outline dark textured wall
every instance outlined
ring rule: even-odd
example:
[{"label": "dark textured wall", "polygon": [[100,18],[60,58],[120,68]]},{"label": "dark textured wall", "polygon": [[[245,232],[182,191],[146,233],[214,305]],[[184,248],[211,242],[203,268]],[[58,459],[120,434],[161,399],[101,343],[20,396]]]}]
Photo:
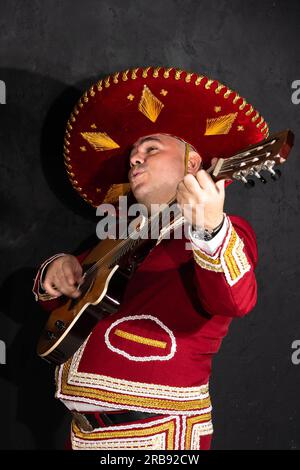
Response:
[{"label": "dark textured wall", "polygon": [[298,1],[148,0],[46,0],[40,1],[0,0],[0,79],[6,83],[6,104],[0,105],[1,225],[1,293],[0,338],[7,346],[7,365],[0,364],[1,410],[1,448],[21,449],[62,448],[70,419],[64,407],[53,398],[53,370],[35,355],[35,344],[46,317],[33,301],[31,290],[36,267],[47,257],[56,252],[74,250],[95,231],[94,213],[75,194],[66,179],[62,164],[61,144],[66,120],[75,102],[85,88],[106,74],[132,67],[154,65],[173,66],[208,75],[239,91],[263,114],[273,132],[289,127],[296,133],[296,144],[279,182],[258,186],[250,192],[236,184],[227,189],[226,211],[246,217],[256,230],[260,254],[257,276],[259,287],[258,303],[252,313],[241,320],[235,320],[214,363],[211,391],[214,407],[214,449],[300,449],[300,416],[299,407],[300,366],[291,362],[292,342],[300,338],[299,245],[299,181],[300,161],[298,136],[300,131],[300,106],[291,102],[291,83],[300,78],[300,43],[299,39],[300,5]]}]

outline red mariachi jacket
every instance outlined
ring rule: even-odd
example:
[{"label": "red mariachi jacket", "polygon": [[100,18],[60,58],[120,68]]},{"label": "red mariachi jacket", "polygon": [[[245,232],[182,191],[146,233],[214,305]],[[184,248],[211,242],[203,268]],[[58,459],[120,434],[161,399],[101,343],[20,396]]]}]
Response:
[{"label": "red mariachi jacket", "polygon": [[[163,239],[141,264],[127,286],[122,305],[118,312],[100,321],[84,344],[69,361],[57,368],[57,398],[102,406],[168,413],[199,413],[200,408],[207,409],[208,404],[205,400],[213,355],[217,352],[233,318],[242,317],[254,308],[257,297],[257,287],[254,271],[257,261],[256,237],[252,228],[243,218],[228,215],[228,229],[222,244],[212,255],[198,248],[187,250],[185,246],[188,240]],[[54,309],[62,299],[41,301],[48,310]],[[38,290],[39,274],[35,280],[34,293]],[[83,260],[87,252],[78,258]]]}]

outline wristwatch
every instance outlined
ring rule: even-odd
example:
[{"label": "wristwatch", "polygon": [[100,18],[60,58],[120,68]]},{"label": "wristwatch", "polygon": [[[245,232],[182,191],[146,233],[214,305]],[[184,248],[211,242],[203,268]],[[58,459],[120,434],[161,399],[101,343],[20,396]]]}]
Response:
[{"label": "wristwatch", "polygon": [[216,235],[221,229],[223,225],[225,218],[224,214],[223,217],[223,218],[221,223],[216,227],[212,230],[205,229],[203,230],[191,230],[191,235],[195,238],[201,240],[208,241],[215,237]]}]

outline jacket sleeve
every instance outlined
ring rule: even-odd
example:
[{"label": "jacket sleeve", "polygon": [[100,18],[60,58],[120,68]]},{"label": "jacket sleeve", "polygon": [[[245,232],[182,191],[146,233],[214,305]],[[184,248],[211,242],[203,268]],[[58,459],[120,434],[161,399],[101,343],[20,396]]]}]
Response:
[{"label": "jacket sleeve", "polygon": [[[32,291],[34,295],[35,299],[46,311],[50,312],[58,307],[67,301],[67,297],[63,295],[56,297],[52,297],[47,293],[43,289],[42,281],[46,272],[47,268],[52,261],[61,256],[65,256],[65,253],[59,253],[44,261],[38,270],[36,277],[35,277]],[[89,253],[90,253],[91,249],[88,249],[76,257],[81,264]]]},{"label": "jacket sleeve", "polygon": [[251,311],[255,306],[257,299],[257,285],[254,270],[257,263],[257,246],[255,233],[250,225],[246,220],[236,216],[227,216],[227,229],[226,234],[221,244],[213,253],[192,243],[192,248],[194,263],[194,272],[199,299],[204,309],[211,315],[223,315],[231,317],[242,317]]}]

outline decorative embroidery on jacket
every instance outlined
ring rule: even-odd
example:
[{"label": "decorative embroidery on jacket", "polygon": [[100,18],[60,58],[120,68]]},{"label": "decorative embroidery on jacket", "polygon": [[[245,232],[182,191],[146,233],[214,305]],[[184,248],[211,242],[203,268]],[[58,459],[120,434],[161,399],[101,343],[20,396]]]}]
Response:
[{"label": "decorative embroidery on jacket", "polygon": [[60,399],[80,402],[118,409],[123,409],[140,410],[165,414],[175,413],[179,415],[190,414],[204,414],[211,411],[211,404],[209,395],[208,384],[192,387],[178,387],[134,381],[130,381],[113,377],[85,372],[80,372],[78,369],[87,340],[79,349],[72,358],[57,368],[57,384],[56,397]]},{"label": "decorative embroidery on jacket", "polygon": [[83,431],[74,420],[72,424],[71,434],[72,448],[76,450],[91,450],[95,449],[108,450],[133,450],[137,449],[160,450],[201,450],[201,436],[212,434],[213,430],[211,416],[211,412],[194,416],[182,416],[154,417],[144,422],[132,423],[128,423],[121,425],[97,428],[92,431]]},{"label": "decorative embroidery on jacket", "polygon": [[231,286],[235,285],[244,275],[247,272],[252,268],[246,256],[244,249],[244,243],[235,230],[230,220],[230,227],[220,254],[221,265],[222,265],[225,276],[228,283]]},{"label": "decorative embroidery on jacket", "polygon": [[[134,315],[124,317],[112,323],[105,333],[105,343],[110,350],[123,356],[132,361],[138,361],[142,362],[159,360],[162,361],[170,360],[175,354],[176,350],[176,341],[174,335],[171,330],[156,317],[149,315]],[[148,356],[142,355],[141,356],[133,355],[118,347],[112,345],[110,337],[110,333],[116,326],[129,321],[137,321],[140,320],[149,320],[155,322],[169,337],[171,344],[170,354],[161,355],[152,355]],[[159,341],[153,338],[136,335],[124,330],[124,328],[115,330],[115,335],[119,336],[128,340],[129,341],[147,345],[154,348],[165,349],[167,345],[167,342]]]},{"label": "decorative embroidery on jacket", "polygon": [[244,250],[244,243],[238,235],[229,218],[229,227],[221,249],[216,252],[214,256],[210,256],[200,249],[193,248],[193,253],[194,259],[199,266],[205,269],[217,272],[224,273],[227,282],[231,287],[238,282],[251,267]]}]

